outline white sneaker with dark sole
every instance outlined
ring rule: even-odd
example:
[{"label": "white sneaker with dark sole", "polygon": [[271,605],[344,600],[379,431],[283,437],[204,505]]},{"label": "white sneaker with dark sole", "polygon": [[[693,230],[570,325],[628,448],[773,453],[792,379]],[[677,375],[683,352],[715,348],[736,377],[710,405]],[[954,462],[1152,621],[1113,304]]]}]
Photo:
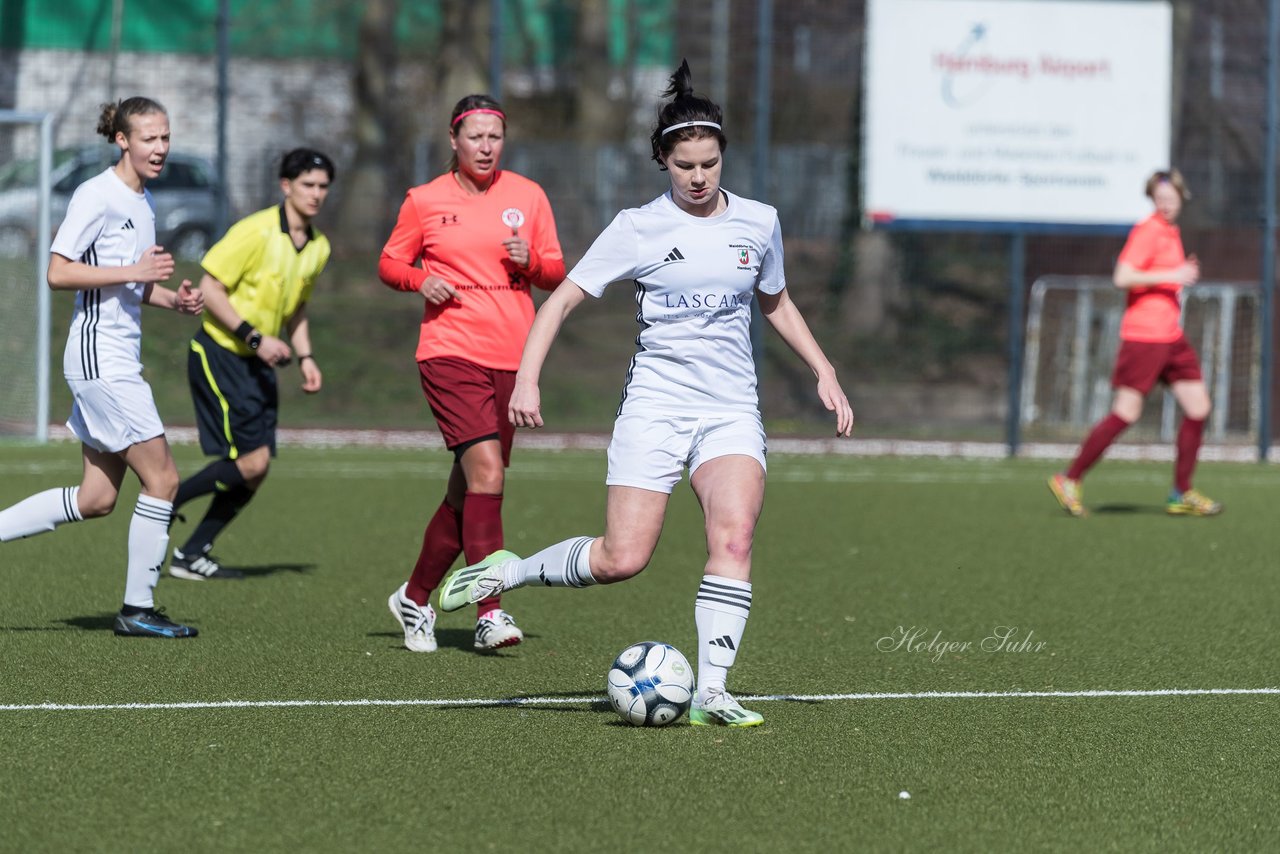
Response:
[{"label": "white sneaker with dark sole", "polygon": [[404,632],[404,647],[414,652],[436,652],[437,642],[433,632],[436,614],[430,605],[420,606],[405,595],[407,581],[391,594],[388,600],[388,607]]},{"label": "white sneaker with dark sole", "polygon": [[220,565],[217,560],[206,554],[188,556],[175,548],[168,571],[172,577],[190,580],[243,580],[244,572]]},{"label": "white sneaker with dark sole", "polygon": [[474,648],[481,651],[487,651],[519,644],[523,639],[523,633],[510,614],[499,608],[486,613],[479,618],[476,625]]}]

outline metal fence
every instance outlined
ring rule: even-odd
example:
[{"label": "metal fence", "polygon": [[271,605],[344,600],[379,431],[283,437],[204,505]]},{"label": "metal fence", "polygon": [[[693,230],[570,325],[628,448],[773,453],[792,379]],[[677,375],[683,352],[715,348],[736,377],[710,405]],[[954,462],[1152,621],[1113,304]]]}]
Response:
[{"label": "metal fence", "polygon": [[[1009,241],[996,235],[864,232],[858,195],[864,2],[721,0],[681,5],[633,0],[442,0],[437,3],[209,0],[63,0],[49,4],[19,4],[0,34],[0,107],[55,112],[59,149],[90,142],[98,103],[111,97],[145,92],[169,107],[176,149],[217,161],[219,132],[227,139],[225,183],[233,217],[275,200],[274,159],[287,148],[306,143],[333,154],[340,176],[321,223],[342,255],[376,252],[407,186],[439,173],[447,154],[447,111],[458,97],[473,91],[500,90],[511,118],[506,165],[543,183],[555,207],[567,256],[574,260],[619,207],[643,202],[663,189],[664,177],[647,158],[648,127],[665,77],[682,56],[689,58],[697,85],[724,105],[730,142],[725,185],[779,207],[788,254],[788,281],[849,389],[865,433],[999,439],[1008,415]],[[1174,158],[1197,195],[1182,216],[1184,241],[1213,281],[1258,281],[1263,209],[1268,0],[1174,0]],[[1044,275],[1107,275],[1122,241],[1114,236],[1027,236],[1024,249],[1026,283]],[[813,405],[809,379],[778,353],[765,362],[764,411],[785,429],[811,433],[822,411]],[[219,11],[226,12],[225,122],[219,125]],[[0,145],[0,162],[32,154]]]},{"label": "metal fence", "polygon": [[[1029,299],[1021,421],[1037,438],[1077,439],[1110,409],[1112,398],[1110,374],[1119,345],[1119,327],[1127,298],[1108,278],[1048,276],[1034,282]],[[1260,413],[1260,397],[1257,383],[1259,358],[1259,294],[1256,284],[1200,283],[1186,292],[1183,308],[1183,326],[1188,339],[1200,356],[1201,368],[1213,405],[1206,438],[1213,441],[1249,439],[1255,435]],[[1175,434],[1175,403],[1168,392],[1147,406],[1137,430],[1170,442]]]}]

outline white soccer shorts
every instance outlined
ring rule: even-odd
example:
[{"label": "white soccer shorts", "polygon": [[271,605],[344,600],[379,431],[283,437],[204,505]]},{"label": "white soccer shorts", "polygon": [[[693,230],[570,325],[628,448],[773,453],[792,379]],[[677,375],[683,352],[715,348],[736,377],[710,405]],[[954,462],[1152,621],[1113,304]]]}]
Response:
[{"label": "white soccer shorts", "polygon": [[117,453],[131,446],[164,434],[165,430],[159,416],[149,384],[139,374],[88,380],[66,379],[73,396],[73,407],[67,426],[82,442],[102,452]]},{"label": "white soccer shorts", "polygon": [[719,457],[738,454],[753,457],[766,470],[766,437],[758,414],[750,413],[723,417],[686,417],[646,414],[625,414],[617,418],[608,450],[607,485],[636,487],[670,494],[681,478],[683,470],[687,465],[691,477],[703,463]]}]

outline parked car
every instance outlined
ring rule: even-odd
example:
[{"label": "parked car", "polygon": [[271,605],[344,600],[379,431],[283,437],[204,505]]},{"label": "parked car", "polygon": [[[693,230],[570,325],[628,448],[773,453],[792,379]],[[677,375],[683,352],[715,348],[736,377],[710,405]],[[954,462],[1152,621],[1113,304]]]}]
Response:
[{"label": "parked car", "polygon": [[[212,163],[202,158],[171,151],[162,173],[147,185],[153,196],[156,214],[157,242],[179,259],[198,260],[213,242],[218,188]],[[34,160],[18,160],[0,168],[0,257],[30,256],[34,251],[38,163]],[[65,214],[71,195],[76,187],[111,164],[114,147],[100,146],[55,151],[52,175],[52,224],[55,231]]]}]

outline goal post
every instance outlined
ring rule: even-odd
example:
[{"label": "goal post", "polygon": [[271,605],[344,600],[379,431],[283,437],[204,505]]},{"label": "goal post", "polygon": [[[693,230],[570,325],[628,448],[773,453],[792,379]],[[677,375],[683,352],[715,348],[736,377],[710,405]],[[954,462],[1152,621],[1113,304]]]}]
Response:
[{"label": "goal post", "polygon": [[0,289],[0,436],[26,436],[42,443],[48,440],[51,358],[50,348],[51,300],[47,279],[52,230],[52,181],[55,114],[0,110],[0,163],[6,163],[0,173]]},{"label": "goal post", "polygon": [[[1125,308],[1125,294],[1105,276],[1043,276],[1032,285],[1027,315],[1022,389],[1021,424],[1054,439],[1076,439],[1110,409],[1112,395],[1110,377],[1118,348],[1120,320]],[[1257,436],[1261,411],[1259,384],[1261,299],[1257,284],[1205,282],[1183,290],[1182,316],[1185,334],[1199,355],[1202,373],[1213,405],[1205,435],[1214,442],[1237,441]],[[1167,390],[1163,396],[1149,399],[1136,430],[1170,441],[1176,433],[1176,404]]]}]

